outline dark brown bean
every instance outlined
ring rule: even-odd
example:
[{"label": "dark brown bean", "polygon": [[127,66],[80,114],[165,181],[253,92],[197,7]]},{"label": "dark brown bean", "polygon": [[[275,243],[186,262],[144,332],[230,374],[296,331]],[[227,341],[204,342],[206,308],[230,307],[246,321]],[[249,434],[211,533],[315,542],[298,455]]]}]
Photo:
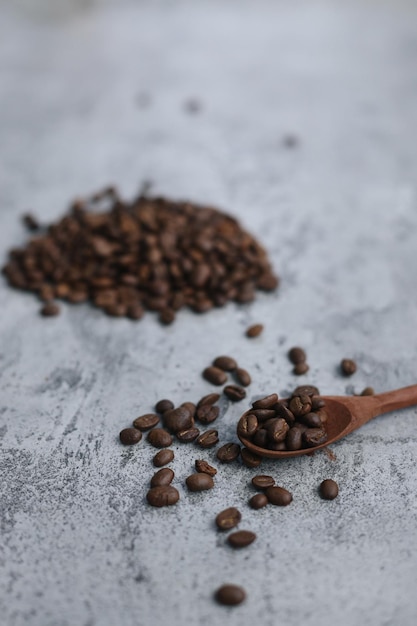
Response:
[{"label": "dark brown bean", "polygon": [[185,402],[180,405],[180,408],[186,408],[189,412],[191,416],[191,417],[195,417],[196,410],[196,406],[194,403],[190,402]]},{"label": "dark brown bean", "polygon": [[252,407],[255,409],[271,409],[278,401],[278,395],[275,393],[273,393],[256,401],[252,403]]},{"label": "dark brown bean", "polygon": [[245,369],[241,368],[237,368],[235,372],[235,376],[239,384],[245,387],[249,386],[251,383],[251,377],[250,375]]},{"label": "dark brown bean", "polygon": [[174,459],[174,453],[172,450],[168,449],[163,449],[158,452],[158,454],[157,452],[153,458],[153,465],[156,467],[161,467],[168,464],[169,463]]},{"label": "dark brown bean", "polygon": [[315,396],[315,395],[311,397],[312,409],[314,411],[316,411],[324,407],[325,405],[325,401],[319,396]]},{"label": "dark brown bean", "polygon": [[240,453],[240,446],[235,443],[225,443],[217,452],[217,458],[223,463],[230,463],[236,460]]},{"label": "dark brown bean", "polygon": [[322,444],[326,442],[328,437],[326,431],[322,428],[308,428],[303,434],[303,438],[304,444],[308,447],[314,447]]},{"label": "dark brown bean", "polygon": [[307,395],[302,395],[300,396],[294,396],[291,398],[289,407],[291,411],[294,415],[298,417],[306,414],[311,412],[311,398]]},{"label": "dark brown bean", "polygon": [[228,537],[228,543],[234,548],[241,548],[246,547],[253,543],[256,538],[256,534],[251,531],[244,530],[240,530],[233,533]]},{"label": "dark brown bean", "polygon": [[165,486],[171,483],[175,475],[172,469],[168,468],[163,468],[156,472],[153,476],[150,483],[151,487]]},{"label": "dark brown bean", "polygon": [[196,414],[196,418],[203,424],[207,424],[211,423],[217,419],[219,415],[219,411],[220,411],[218,406],[214,406],[210,404],[204,404],[197,408]]},{"label": "dark brown bean", "polygon": [[259,422],[264,422],[267,420],[276,416],[276,413],[274,409],[251,409],[251,414],[255,415],[257,418]]},{"label": "dark brown bean", "polygon": [[168,447],[172,444],[173,440],[171,434],[165,430],[161,428],[155,428],[148,433],[147,437],[147,441],[152,445],[157,448],[163,448]]},{"label": "dark brown bean", "polygon": [[289,427],[288,423],[282,418],[275,418],[268,421],[265,425],[265,427],[269,441],[277,443],[284,441],[286,437]]},{"label": "dark brown bean", "polygon": [[321,428],[322,426],[322,422],[319,414],[317,413],[312,412],[300,417],[300,420],[309,427],[312,428]]},{"label": "dark brown bean", "polygon": [[294,425],[295,421],[295,417],[293,413],[287,408],[282,404],[278,403],[277,403],[275,408],[276,416],[281,418],[285,420],[290,427]]},{"label": "dark brown bean", "polygon": [[297,346],[292,348],[288,351],[288,357],[291,362],[295,365],[306,362],[306,354],[304,350],[300,347]]},{"label": "dark brown bean", "polygon": [[231,357],[227,356],[218,356],[213,362],[213,366],[227,372],[233,371],[237,368],[237,364],[236,360]]},{"label": "dark brown bean", "polygon": [[196,473],[189,476],[186,480],[186,484],[189,490],[189,491],[196,492],[208,490],[214,487],[214,483],[212,478],[209,474],[205,473]]},{"label": "dark brown bean", "polygon": [[193,418],[188,408],[183,406],[178,408],[167,411],[163,414],[163,418],[164,426],[174,433],[192,428],[194,424],[193,423]]},{"label": "dark brown bean", "polygon": [[296,426],[289,429],[286,438],[286,446],[288,450],[293,451],[299,450],[303,447],[302,430]]},{"label": "dark brown bean", "polygon": [[277,442],[272,441],[268,441],[267,446],[268,449],[276,451],[286,451],[287,449],[285,441]]},{"label": "dark brown bean", "polygon": [[123,445],[132,445],[136,444],[140,442],[142,438],[142,432],[134,428],[125,428],[120,432],[119,436],[120,440]]},{"label": "dark brown bean", "polygon": [[263,493],[259,493],[254,495],[250,498],[249,503],[250,507],[256,510],[257,510],[264,507],[268,504],[268,500],[267,496]]},{"label": "dark brown bean", "polygon": [[206,380],[212,384],[220,386],[226,382],[227,378],[227,374],[222,370],[213,366],[211,366],[206,368],[203,372],[203,376]]},{"label": "dark brown bean", "polygon": [[259,467],[262,461],[262,458],[258,455],[254,453],[250,450],[248,448],[244,447],[241,451],[241,457],[243,464],[250,468],[254,468]]},{"label": "dark brown bean", "polygon": [[197,409],[204,405],[212,405],[216,403],[220,398],[220,394],[216,393],[211,393],[201,398],[197,405]]},{"label": "dark brown bean", "polygon": [[237,526],[241,520],[241,514],[239,510],[234,507],[230,507],[220,512],[216,517],[215,521],[218,528],[223,531],[225,530],[229,530]]},{"label": "dark brown bean", "polygon": [[258,428],[258,420],[255,415],[251,414],[244,415],[239,419],[237,430],[239,435],[245,438],[254,435]]},{"label": "dark brown bean", "polygon": [[135,419],[133,423],[134,427],[142,431],[145,431],[150,429],[157,425],[159,421],[159,416],[151,413],[152,414],[145,414]]},{"label": "dark brown bean", "polygon": [[200,434],[200,430],[199,429],[194,427],[186,430],[178,431],[176,434],[177,439],[181,442],[184,443],[190,443],[194,441],[199,435]]},{"label": "dark brown bean", "polygon": [[40,226],[39,222],[36,217],[32,214],[28,213],[22,216],[22,218],[23,222],[27,228],[27,229],[31,231],[35,231],[39,230]]},{"label": "dark brown bean", "polygon": [[174,405],[170,400],[166,399],[162,399],[155,405],[155,409],[157,413],[162,414],[169,410],[172,410],[174,407]]},{"label": "dark brown bean", "polygon": [[169,325],[175,321],[176,315],[175,311],[169,308],[165,308],[160,312],[159,316],[159,320],[162,324],[167,325]]},{"label": "dark brown bean", "polygon": [[375,394],[373,387],[365,387],[361,393],[360,395],[363,396],[371,396]]},{"label": "dark brown bean", "polygon": [[245,389],[239,386],[235,385],[227,385],[223,390],[223,391],[228,398],[232,401],[237,402],[242,400],[246,397],[246,393]]},{"label": "dark brown bean", "polygon": [[267,488],[275,485],[275,481],[274,478],[268,475],[258,475],[254,477],[253,477],[251,482],[254,487],[259,490],[264,490]]},{"label": "dark brown bean", "polygon": [[196,439],[196,443],[203,448],[208,448],[212,447],[217,444],[219,440],[218,435],[218,431],[213,429],[204,432]]},{"label": "dark brown bean", "polygon": [[255,338],[259,336],[260,336],[264,329],[264,326],[261,324],[255,324],[247,328],[246,332],[246,336],[249,338]]},{"label": "dark brown bean", "polygon": [[289,505],[292,501],[292,494],[287,490],[281,487],[277,486],[273,486],[268,488],[267,488],[265,492],[269,502],[274,505],[281,506],[285,506]]},{"label": "dark brown bean", "polygon": [[293,371],[294,375],[300,376],[306,374],[309,370],[310,369],[308,364],[304,362],[302,362],[294,366]]},{"label": "dark brown bean", "polygon": [[58,305],[53,302],[46,302],[43,306],[40,311],[41,315],[45,317],[51,317],[56,316],[60,314],[60,308]]},{"label": "dark brown bean", "polygon": [[346,376],[350,376],[354,374],[357,370],[357,366],[355,362],[351,359],[342,359],[340,366],[342,374]]},{"label": "dark brown bean", "polygon": [[235,606],[241,604],[246,598],[246,593],[242,587],[230,584],[226,584],[219,588],[215,593],[215,598],[218,603],[227,606]]},{"label": "dark brown bean", "polygon": [[176,504],[179,499],[179,493],[177,489],[170,485],[164,486],[159,486],[151,488],[148,492],[146,497],[148,502],[151,506],[158,507],[170,506]]},{"label": "dark brown bean", "polygon": [[326,479],[320,484],[319,491],[322,498],[327,500],[331,500],[335,499],[338,495],[339,489],[337,483],[331,479]]},{"label": "dark brown bean", "polygon": [[217,474],[217,469],[216,469],[210,465],[207,461],[203,460],[196,460],[195,463],[195,467],[197,472],[201,473],[205,473],[213,477]]},{"label": "dark brown bean", "polygon": [[320,395],[318,388],[312,385],[303,385],[296,387],[296,388],[293,392],[292,396],[300,396],[304,395],[311,396]]},{"label": "dark brown bean", "polygon": [[268,435],[266,429],[262,428],[259,428],[253,436],[252,440],[254,445],[255,445],[261,448],[265,448],[267,447],[268,439]]}]

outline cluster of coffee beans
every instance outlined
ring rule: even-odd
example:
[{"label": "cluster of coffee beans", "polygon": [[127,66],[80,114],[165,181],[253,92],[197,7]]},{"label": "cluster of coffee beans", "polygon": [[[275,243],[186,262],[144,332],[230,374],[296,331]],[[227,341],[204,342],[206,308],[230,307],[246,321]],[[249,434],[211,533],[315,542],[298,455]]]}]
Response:
[{"label": "cluster of coffee beans", "polygon": [[250,441],[260,448],[278,451],[295,451],[304,448],[313,448],[326,442],[327,436],[325,425],[326,415],[320,411],[325,405],[316,386],[304,385],[296,388],[289,399],[278,400],[278,395],[274,393],[254,402],[251,409],[240,418],[238,425],[238,435],[242,438]]},{"label": "cluster of coffee beans", "polygon": [[[31,239],[25,248],[10,250],[9,261],[3,270],[11,286],[34,292],[45,303],[40,311],[46,316],[59,314],[59,307],[53,303],[54,299],[62,299],[72,303],[91,302],[111,316],[140,319],[146,310],[159,312],[160,322],[168,324],[174,321],[176,312],[184,306],[202,314],[214,307],[220,307],[232,300],[243,304],[254,300],[257,289],[273,291],[279,283],[272,270],[266,253],[260,243],[241,227],[237,220],[213,208],[141,195],[131,203],[122,201],[114,188],[109,188],[85,201],[75,201],[68,215]],[[38,227],[35,218],[27,216],[25,222],[33,231]],[[106,211],[96,211],[104,201],[108,204]]]},{"label": "cluster of coffee beans", "polygon": [[220,356],[215,358],[211,366],[206,367],[202,374],[205,379],[212,384],[218,386],[222,385],[228,381],[228,373],[232,373],[239,385],[234,384],[230,384],[224,387],[223,391],[229,400],[236,402],[243,400],[246,396],[246,392],[244,388],[251,384],[251,377],[248,371],[238,366],[236,360],[229,356]]},{"label": "cluster of coffee beans", "polygon": [[[289,359],[294,366],[293,373],[298,376],[306,374],[309,370],[309,366],[307,363],[307,356],[305,350],[298,346],[294,346],[288,351],[287,355]],[[340,372],[345,376],[351,376],[356,372],[357,368],[355,361],[349,358],[343,358],[340,363]]]}]

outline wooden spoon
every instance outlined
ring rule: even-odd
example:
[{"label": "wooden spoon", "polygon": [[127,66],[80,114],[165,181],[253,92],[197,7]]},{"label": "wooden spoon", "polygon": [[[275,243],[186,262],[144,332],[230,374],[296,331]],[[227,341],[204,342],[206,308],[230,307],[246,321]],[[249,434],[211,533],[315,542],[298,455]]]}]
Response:
[{"label": "wooden spoon", "polygon": [[[328,446],[349,434],[377,416],[388,412],[408,407],[417,404],[417,384],[403,388],[372,396],[335,396],[323,397],[326,406],[318,412],[322,415],[326,415],[327,419],[325,426],[329,437],[326,442],[315,447],[305,448],[294,451],[277,451],[261,448],[242,436],[238,435],[243,445],[260,456],[276,459],[283,459],[308,454],[314,451]],[[251,413],[249,409],[244,415]]]}]

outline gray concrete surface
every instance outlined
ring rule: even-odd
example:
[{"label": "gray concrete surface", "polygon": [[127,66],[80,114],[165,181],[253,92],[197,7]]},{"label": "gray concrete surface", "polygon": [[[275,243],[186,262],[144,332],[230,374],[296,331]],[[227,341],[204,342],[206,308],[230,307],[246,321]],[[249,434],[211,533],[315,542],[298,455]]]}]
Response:
[{"label": "gray concrete surface", "polygon": [[[200,370],[218,353],[231,353],[254,374],[249,397],[276,390],[283,394],[296,383],[284,354],[293,343],[307,347],[311,369],[306,379],[331,395],[358,392],[368,384],[381,391],[416,383],[417,83],[417,5],[411,2],[121,2],[19,2],[0,3],[0,186],[0,254],[26,240],[18,215],[31,208],[46,222],[61,216],[70,199],[114,181],[129,198],[144,179],[152,178],[157,192],[217,205],[234,214],[264,242],[283,281],[279,293],[246,307],[231,306],[200,318],[184,311],[174,326],[162,329],[150,314],[142,323],[110,319],[86,306],[66,307],[59,319],[40,319],[36,300],[0,284],[1,481],[0,622],[6,626],[158,626],[235,625],[412,626],[416,623],[417,457],[416,408],[384,416],[332,447],[336,461],[324,453],[280,463],[264,462],[262,469],[295,494],[290,507],[251,511],[247,505],[253,471],[238,465],[219,467],[215,490],[205,494],[187,495],[183,483],[200,452],[192,446],[177,446],[174,467],[182,501],[170,510],[151,510],[144,502],[154,451],[146,443],[124,450],[116,439],[119,430],[165,395],[177,402],[197,399],[212,388],[200,378]],[[258,541],[245,551],[232,552],[212,526],[214,514],[234,503],[243,513],[241,527],[257,531]],[[223,582],[241,583],[248,591],[247,603],[233,610],[218,607],[211,593]],[[234,438],[235,422],[247,403],[224,407],[219,427],[222,442]],[[318,499],[317,484],[328,476],[340,483],[340,498],[330,503]],[[336,365],[344,355],[357,359],[358,373],[348,381],[337,374]],[[250,322],[264,322],[265,334],[253,343],[242,337]],[[203,106],[197,115],[186,114],[183,103],[197,97]],[[299,146],[286,150],[282,141],[287,132],[297,134]]]}]

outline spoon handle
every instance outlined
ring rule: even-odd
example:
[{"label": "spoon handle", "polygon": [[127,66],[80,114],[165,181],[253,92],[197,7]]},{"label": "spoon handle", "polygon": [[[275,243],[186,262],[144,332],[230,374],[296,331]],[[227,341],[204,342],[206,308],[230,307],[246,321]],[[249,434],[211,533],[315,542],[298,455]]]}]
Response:
[{"label": "spoon handle", "polygon": [[377,410],[376,415],[384,414],[391,411],[400,409],[415,405],[417,405],[417,384],[373,396],[378,402],[376,409]]}]

